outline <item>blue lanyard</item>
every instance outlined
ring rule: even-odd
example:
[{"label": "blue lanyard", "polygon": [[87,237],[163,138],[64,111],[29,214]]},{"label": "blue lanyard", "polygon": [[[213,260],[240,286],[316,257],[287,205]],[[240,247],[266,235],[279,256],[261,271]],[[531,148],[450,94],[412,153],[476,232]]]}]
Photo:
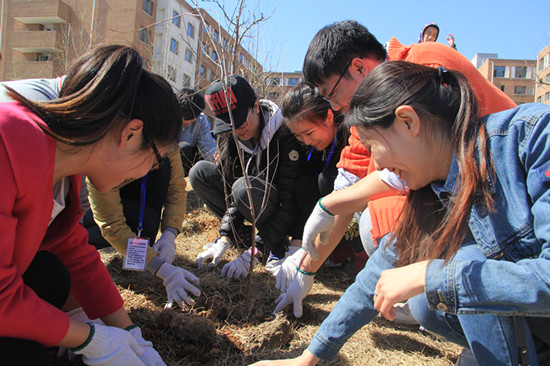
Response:
[{"label": "blue lanyard", "polygon": [[[337,134],[335,133],[334,137],[333,142],[331,145],[331,147],[329,153],[322,170],[321,169],[321,173],[325,171],[327,168],[329,164],[337,142]],[[314,147],[311,147],[309,152],[308,155],[307,160],[309,163],[312,154],[314,150]]]},{"label": "blue lanyard", "polygon": [[146,187],[148,176],[148,172],[142,179],[141,186],[140,203],[139,212],[139,216],[138,231],[137,236],[140,237],[143,230],[143,222],[145,205],[146,195]]}]

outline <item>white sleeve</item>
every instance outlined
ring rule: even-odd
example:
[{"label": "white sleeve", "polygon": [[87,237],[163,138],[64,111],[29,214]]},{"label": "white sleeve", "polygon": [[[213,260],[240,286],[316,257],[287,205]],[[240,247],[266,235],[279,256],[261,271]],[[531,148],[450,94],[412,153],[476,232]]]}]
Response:
[{"label": "white sleeve", "polygon": [[405,181],[401,180],[399,176],[392,172],[387,169],[385,169],[381,171],[378,171],[379,176],[382,181],[388,185],[396,189],[403,191],[407,191],[409,189],[408,188]]},{"label": "white sleeve", "polygon": [[349,172],[342,168],[338,168],[338,174],[334,182],[334,190],[341,190],[350,186],[358,182],[361,178]]}]

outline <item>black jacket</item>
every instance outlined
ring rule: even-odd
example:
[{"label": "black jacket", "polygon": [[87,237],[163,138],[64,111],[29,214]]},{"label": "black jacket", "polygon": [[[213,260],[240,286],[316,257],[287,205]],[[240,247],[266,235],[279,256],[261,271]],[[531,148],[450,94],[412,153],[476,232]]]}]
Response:
[{"label": "black jacket", "polygon": [[[260,120],[262,132],[255,150],[240,143],[240,149],[244,157],[244,164],[248,166],[248,175],[260,178],[272,184],[279,194],[279,207],[262,226],[258,228],[258,248],[267,254],[271,251],[275,255],[282,258],[286,249],[286,239],[291,227],[298,215],[298,211],[293,192],[295,180],[303,173],[305,158],[297,140],[283,123],[280,109],[273,103],[266,100],[260,100],[261,116]],[[232,136],[228,136],[227,147],[222,158],[226,182],[230,186],[239,178],[243,176],[243,170],[238,155],[238,150]],[[235,228],[239,228],[243,221],[243,217],[238,211],[235,203],[231,202],[230,206],[222,219],[219,232],[221,236],[233,237],[231,221]]]}]

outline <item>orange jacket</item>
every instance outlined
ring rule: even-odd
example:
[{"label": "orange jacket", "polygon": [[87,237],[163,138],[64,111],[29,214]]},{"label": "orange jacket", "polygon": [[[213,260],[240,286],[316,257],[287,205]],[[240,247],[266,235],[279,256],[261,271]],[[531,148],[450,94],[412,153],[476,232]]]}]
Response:
[{"label": "orange jacket", "polygon": [[[515,103],[498,88],[482,76],[472,63],[456,50],[444,44],[433,42],[426,42],[404,46],[395,38],[391,38],[388,44],[388,61],[403,60],[431,67],[443,66],[449,69],[460,71],[467,78],[473,89],[480,109],[480,117],[493,113],[516,107]],[[369,202],[369,211],[373,225],[372,234],[375,241],[391,231],[405,201],[404,196],[394,196],[379,199]],[[355,129],[352,127],[348,146],[342,150],[340,161],[337,166],[361,178],[365,176],[373,170],[371,155],[362,145]]]}]

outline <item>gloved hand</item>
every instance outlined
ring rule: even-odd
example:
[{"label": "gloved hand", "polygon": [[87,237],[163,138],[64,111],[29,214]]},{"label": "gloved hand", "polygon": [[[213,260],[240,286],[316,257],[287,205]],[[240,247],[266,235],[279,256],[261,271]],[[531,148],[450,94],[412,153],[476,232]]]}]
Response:
[{"label": "gloved hand", "polygon": [[[272,276],[277,277],[280,271],[282,264],[290,257],[300,249],[301,249],[301,246],[289,246],[288,250],[285,254],[284,258],[271,260],[268,258],[267,262],[265,267],[267,272],[271,273]],[[270,257],[271,259],[271,255],[270,253]]]},{"label": "gloved hand", "polygon": [[215,267],[219,262],[221,258],[225,252],[231,245],[231,243],[223,239],[219,238],[212,242],[203,246],[204,251],[198,255],[196,260],[199,269],[203,269],[203,261],[206,259],[212,258],[212,262],[208,264],[208,267]]},{"label": "gloved hand", "polygon": [[[239,279],[243,279],[247,277],[249,273],[251,259],[252,257],[248,250],[241,255],[234,260],[229,263],[225,264],[222,270],[221,275],[235,280]],[[259,262],[254,256],[254,266],[259,263]]]},{"label": "gloved hand", "polygon": [[143,355],[139,357],[144,364],[148,366],[161,366],[166,365],[158,353],[153,347],[152,342],[143,339],[141,331],[139,327],[135,326],[128,331],[137,342],[139,346],[141,346],[144,351]]},{"label": "gloved hand", "polygon": [[170,264],[174,261],[176,250],[176,244],[175,242],[176,236],[173,232],[169,230],[165,230],[160,237],[155,243],[152,247],[158,254],[158,257],[165,262]]},{"label": "gloved hand", "polygon": [[168,263],[163,263],[160,267],[156,274],[159,278],[163,279],[163,283],[166,288],[167,296],[167,302],[175,301],[183,309],[183,302],[184,302],[191,306],[195,303],[188,294],[189,292],[195,296],[200,296],[201,292],[197,287],[190,283],[191,282],[198,286],[199,279],[190,272],[181,268]]},{"label": "gloved hand", "polygon": [[[90,320],[84,311],[82,307],[78,307],[65,313],[69,316],[69,318],[83,323],[92,322],[98,324],[104,325],[103,320],[99,319]],[[61,358],[65,355],[67,355],[68,361],[72,360],[77,356],[69,348],[59,347],[57,355],[57,358]]]},{"label": "gloved hand", "polygon": [[274,311],[275,314],[283,310],[289,304],[293,303],[293,312],[296,318],[300,318],[303,313],[302,301],[311,290],[314,280],[314,275],[309,275],[297,272],[292,282],[288,288],[287,292],[280,295],[275,302],[277,306]]},{"label": "gloved hand", "polygon": [[[295,250],[294,254],[285,259],[280,268],[280,270],[276,278],[276,286],[281,292],[285,293],[293,280],[297,272],[297,268],[299,265],[302,259],[306,254],[305,250]],[[304,249],[300,247],[299,249]]]},{"label": "gloved hand", "polygon": [[304,227],[303,237],[303,246],[313,260],[318,260],[318,254],[315,245],[315,240],[318,234],[320,236],[320,240],[322,244],[328,244],[329,233],[334,224],[334,216],[325,211],[320,205],[320,199],[312,211]]},{"label": "gloved hand", "polygon": [[143,355],[144,351],[131,334],[125,330],[115,327],[90,323],[91,330],[91,340],[82,347],[71,349],[74,353],[82,355],[84,363],[88,365],[104,366],[125,366],[146,365],[138,358]]}]

